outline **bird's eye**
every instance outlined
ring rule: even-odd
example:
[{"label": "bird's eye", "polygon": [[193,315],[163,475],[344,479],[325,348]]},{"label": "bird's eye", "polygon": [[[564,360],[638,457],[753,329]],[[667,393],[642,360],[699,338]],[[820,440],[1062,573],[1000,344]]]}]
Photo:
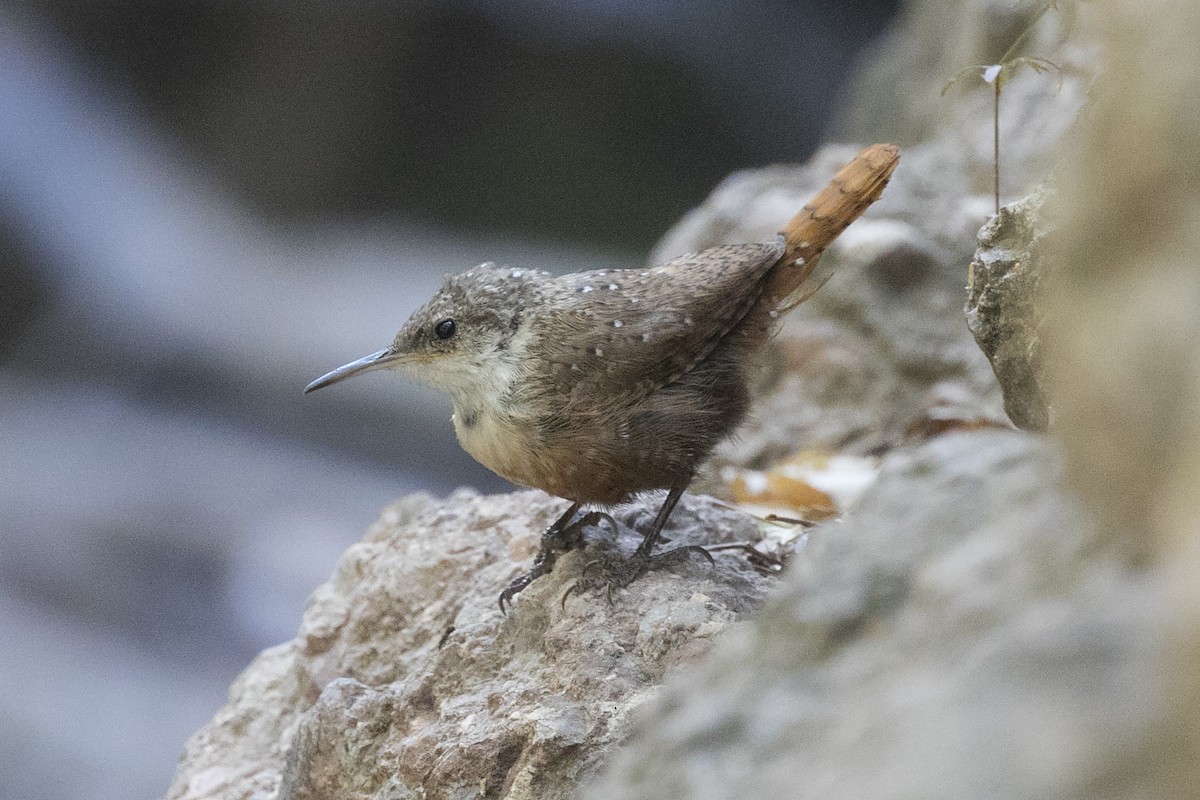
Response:
[{"label": "bird's eye", "polygon": [[434,328],[434,332],[437,337],[442,340],[447,340],[453,337],[456,332],[456,324],[454,320],[448,318],[437,323]]}]

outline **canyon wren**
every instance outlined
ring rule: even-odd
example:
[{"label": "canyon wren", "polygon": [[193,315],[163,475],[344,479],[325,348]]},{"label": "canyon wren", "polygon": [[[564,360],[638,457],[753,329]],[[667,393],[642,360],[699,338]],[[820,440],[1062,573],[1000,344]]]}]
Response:
[{"label": "canyon wren", "polygon": [[881,194],[900,158],[897,146],[877,143],[858,154],[769,242],[717,246],[649,268],[595,270],[556,276],[544,271],[484,264],[446,278],[438,293],[405,323],[388,347],[330,372],[307,386],[306,393],[377,368],[398,368],[451,395],[457,440],[477,460],[507,480],[565,498],[572,505],[545,533],[531,572],[515,580],[500,596],[500,609],[536,577],[549,572],[568,535],[606,515],[594,510],[575,519],[582,506],[612,507],[644,491],[667,489],[665,501],[630,562],[626,584],[665,556],[701,549],[690,546],[652,555],[661,530],[701,461],[742,421],[750,402],[748,379],[753,354],[771,338],[780,316],[806,299],[824,283],[813,274],[823,250]]}]

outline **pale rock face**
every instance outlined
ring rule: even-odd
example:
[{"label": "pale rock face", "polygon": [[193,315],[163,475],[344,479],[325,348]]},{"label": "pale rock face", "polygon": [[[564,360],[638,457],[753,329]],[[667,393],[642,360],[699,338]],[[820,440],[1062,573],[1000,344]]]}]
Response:
[{"label": "pale rock face", "polygon": [[965,314],[968,327],[992,365],[1003,390],[1006,412],[1014,424],[1023,430],[1044,431],[1051,425],[1052,411],[1049,401],[1044,361],[1049,338],[1042,330],[1048,318],[1041,306],[1042,286],[1049,283],[1052,261],[1045,252],[1055,229],[1050,212],[1055,193],[1046,187],[1041,187],[1030,196],[1002,208],[1001,213],[980,230],[978,251],[971,263]]},{"label": "pale rock face", "polygon": [[941,436],[921,447],[897,450],[884,460],[881,478],[840,524],[817,527],[760,617],[733,630],[700,665],[668,681],[602,777],[582,795],[587,800],[862,797],[904,800],[935,798],[1122,797],[1117,781],[1136,778],[1152,739],[1145,737],[1166,714],[1159,666],[1161,595],[1157,584],[1101,544],[1102,536],[1064,489],[1055,445],[1026,433],[994,431]]},{"label": "pale rock face", "polygon": [[[652,574],[615,594],[612,606],[602,594],[577,594],[560,607],[560,597],[580,574],[586,559],[576,554],[561,558],[555,572],[526,589],[508,618],[498,612],[496,595],[531,559],[540,530],[562,511],[563,502],[536,491],[489,497],[463,491],[441,501],[414,495],[387,509],[363,541],[347,550],[331,580],[315,591],[295,639],[263,653],[232,686],[228,705],[191,740],[168,798],[277,798],[473,797],[484,786],[488,797],[568,798],[582,775],[593,772],[627,731],[632,713],[647,701],[668,671],[704,656],[719,633],[760,607],[771,579],[754,572],[741,558],[719,554],[715,571],[702,560]],[[753,539],[754,521],[703,498],[686,497],[665,531],[676,542]],[[627,507],[617,520],[645,525],[658,500]],[[625,527],[620,544],[631,551],[638,538]],[[604,556],[604,541],[585,558]]]}]

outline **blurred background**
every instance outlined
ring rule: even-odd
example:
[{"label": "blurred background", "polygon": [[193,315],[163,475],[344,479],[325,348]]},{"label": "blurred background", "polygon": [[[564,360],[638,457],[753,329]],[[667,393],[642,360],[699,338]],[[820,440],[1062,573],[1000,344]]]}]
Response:
[{"label": "blurred background", "polygon": [[488,259],[557,271],[637,265],[657,237],[733,170],[808,159],[836,113],[840,89],[895,11],[896,0],[845,3],[840,0],[437,0],[397,3],[74,2],[0,1],[0,642],[0,798],[153,798],[164,793],[185,739],[217,710],[232,679],[258,650],[291,637],[309,593],[388,502],[409,491],[507,487],[457,449],[445,400],[396,377],[377,374],[303,398],[302,386],[329,369],[381,347],[446,274]]}]

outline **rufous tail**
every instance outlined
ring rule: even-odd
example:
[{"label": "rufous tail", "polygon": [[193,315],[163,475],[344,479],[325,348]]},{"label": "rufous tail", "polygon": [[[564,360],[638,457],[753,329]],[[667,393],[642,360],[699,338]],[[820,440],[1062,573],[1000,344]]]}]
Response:
[{"label": "rufous tail", "polygon": [[882,193],[900,158],[899,148],[891,144],[875,144],[865,149],[839,171],[829,183],[787,223],[782,232],[787,248],[770,278],[767,290],[777,303],[786,303],[786,308],[793,307],[816,291],[823,281],[804,289],[800,297],[792,297],[811,276],[824,249],[869,207]]}]

